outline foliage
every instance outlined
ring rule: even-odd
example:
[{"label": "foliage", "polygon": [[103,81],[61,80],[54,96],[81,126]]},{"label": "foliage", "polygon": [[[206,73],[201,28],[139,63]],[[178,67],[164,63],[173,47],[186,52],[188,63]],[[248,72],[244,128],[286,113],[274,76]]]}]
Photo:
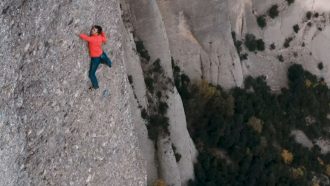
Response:
[{"label": "foliage", "polygon": [[180,155],[176,150],[176,148],[174,144],[172,142],[172,147],[176,160],[176,162],[179,162],[182,156],[181,157],[181,153]]},{"label": "foliage", "polygon": [[273,5],[268,11],[269,18],[270,17],[273,19],[277,17],[279,15],[278,6],[277,4]]},{"label": "foliage", "polygon": [[258,118],[257,118],[253,116],[248,120],[248,125],[252,127],[256,132],[260,134],[262,132],[263,126],[263,121]]},{"label": "foliage", "polygon": [[[190,186],[199,185],[231,185],[235,186],[246,185],[311,185],[315,182],[311,181],[313,177],[320,177],[330,171],[330,155],[321,154],[320,150],[315,146],[310,150],[295,142],[291,135],[291,130],[301,129],[311,140],[321,137],[330,138],[330,134],[325,130],[330,123],[326,116],[330,111],[330,91],[325,83],[312,74],[304,70],[301,65],[294,64],[288,68],[288,88],[283,88],[280,93],[272,93],[263,76],[254,78],[247,77],[242,88],[237,87],[225,92],[220,86],[213,86],[205,81],[194,83],[181,84],[190,96],[183,99],[189,133],[193,139],[199,152],[198,159],[194,169],[196,179],[188,181]],[[315,122],[310,125],[306,125],[306,117],[314,118]],[[182,72],[178,72],[177,77],[181,77]]]},{"label": "foliage", "polygon": [[284,62],[284,58],[283,55],[278,55],[277,57],[280,62]]},{"label": "foliage", "polygon": [[265,45],[262,39],[256,39],[256,37],[252,34],[246,34],[245,39],[245,43],[244,41],[245,46],[249,49],[248,50],[252,52],[257,50],[262,51],[265,49]]},{"label": "foliage", "polygon": [[147,77],[143,80],[145,80],[145,83],[148,90],[152,93],[154,92],[154,82],[153,78],[149,77]]},{"label": "foliage", "polygon": [[[169,118],[166,116],[167,112],[168,106],[165,100],[167,99],[166,91],[171,88],[169,87],[172,85],[168,85],[168,79],[165,74],[163,68],[162,68],[160,59],[156,59],[153,63],[149,63],[150,57],[148,51],[146,50],[142,41],[136,41],[136,47],[139,54],[140,54],[140,58],[143,63],[142,68],[145,77],[144,78],[145,83],[147,90],[148,109],[143,108],[141,111],[141,116],[146,122],[148,133],[149,138],[155,142],[156,142],[160,135],[168,135],[169,133],[168,127],[169,123]],[[132,76],[128,76],[130,83],[134,82],[133,81]]]},{"label": "foliage", "polygon": [[155,181],[153,185],[154,186],[166,186],[166,182],[163,180],[159,179]]},{"label": "foliage", "polygon": [[141,57],[146,59],[148,61],[150,60],[150,56],[148,52],[145,48],[143,41],[135,41],[137,51],[140,55]]},{"label": "foliage", "polygon": [[290,46],[290,42],[294,39],[292,37],[288,37],[288,39],[287,37],[283,45],[286,49],[287,48]]},{"label": "foliage", "polygon": [[276,49],[276,47],[274,43],[273,42],[270,46],[271,51],[272,50]]},{"label": "foliage", "polygon": [[267,26],[267,24],[266,20],[265,15],[262,15],[257,17],[257,22],[260,28],[263,28]]},{"label": "foliage", "polygon": [[300,29],[298,24],[297,24],[293,26],[293,29],[295,33],[298,33]]},{"label": "foliage", "polygon": [[292,0],[286,0],[289,6],[290,5],[292,4],[296,1]]},{"label": "foliage", "polygon": [[306,14],[307,21],[308,20],[310,20],[312,16],[312,12],[310,11],[309,10]]},{"label": "foliage", "polygon": [[286,149],[283,149],[281,155],[283,160],[285,164],[291,164],[293,160],[293,154]]},{"label": "foliage", "polygon": [[132,75],[128,75],[128,79],[130,84],[134,83],[133,82],[133,78]]},{"label": "foliage", "polygon": [[158,57],[158,60],[157,58],[153,64],[153,69],[152,67],[153,72],[158,73],[163,73],[163,70],[160,64],[160,60]]},{"label": "foliage", "polygon": [[318,69],[321,70],[324,68],[323,63],[321,62],[319,63],[318,64]]}]

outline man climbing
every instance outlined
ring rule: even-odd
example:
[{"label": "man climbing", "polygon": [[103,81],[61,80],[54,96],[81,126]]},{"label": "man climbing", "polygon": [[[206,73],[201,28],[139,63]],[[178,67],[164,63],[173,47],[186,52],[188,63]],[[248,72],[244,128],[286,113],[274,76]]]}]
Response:
[{"label": "man climbing", "polygon": [[93,25],[91,29],[90,34],[90,36],[89,36],[85,34],[80,34],[79,37],[84,40],[88,42],[89,54],[91,58],[91,62],[89,72],[89,77],[92,83],[92,87],[88,88],[92,91],[92,88],[97,89],[99,88],[98,83],[98,81],[95,74],[98,67],[100,63],[101,63],[105,64],[111,68],[112,64],[111,60],[110,60],[106,54],[102,49],[102,44],[106,42],[107,40],[105,33],[102,31],[102,27],[97,25]]}]

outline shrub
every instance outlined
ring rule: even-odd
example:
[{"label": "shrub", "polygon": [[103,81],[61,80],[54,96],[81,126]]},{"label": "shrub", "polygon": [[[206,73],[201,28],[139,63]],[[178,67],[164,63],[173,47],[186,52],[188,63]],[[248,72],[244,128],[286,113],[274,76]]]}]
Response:
[{"label": "shrub", "polygon": [[143,45],[143,41],[135,41],[137,51],[140,55],[141,57],[146,59],[148,61],[150,60],[150,56],[148,52],[145,48],[144,43]]},{"label": "shrub", "polygon": [[145,108],[143,108],[141,112],[141,117],[146,120],[147,118],[148,120],[148,114]]},{"label": "shrub", "polygon": [[152,93],[154,92],[154,81],[151,77],[147,77],[143,80],[145,80],[145,84],[146,84],[148,90]]},{"label": "shrub", "polygon": [[298,33],[300,28],[299,29],[299,25],[297,24],[293,26],[293,29],[295,33]]},{"label": "shrub", "polygon": [[257,49],[256,42],[256,37],[252,34],[246,34],[245,38],[245,42],[244,43],[246,47],[247,47],[249,51],[255,51]]},{"label": "shrub", "polygon": [[256,132],[260,134],[262,132],[263,128],[263,121],[258,118],[254,116],[250,118],[249,117],[248,124],[249,126],[253,128]]},{"label": "shrub", "polygon": [[279,5],[273,5],[268,11],[268,15],[273,19],[277,17],[279,15],[278,6]]},{"label": "shrub", "polygon": [[264,15],[260,16],[257,17],[257,22],[260,28],[262,28],[266,27],[267,24],[266,19]]},{"label": "shrub", "polygon": [[179,162],[181,158],[181,154],[177,153],[176,148],[172,142],[172,148],[175,155],[176,161],[177,162]]},{"label": "shrub", "polygon": [[318,69],[321,70],[324,68],[323,63],[321,62],[319,63],[318,64]]},{"label": "shrub", "polygon": [[319,13],[317,11],[314,15],[315,18],[318,18],[319,17]]},{"label": "shrub", "polygon": [[312,16],[312,12],[310,11],[309,10],[306,14],[307,21],[308,20],[310,20]]},{"label": "shrub", "polygon": [[290,5],[295,2],[294,1],[294,0],[286,0],[289,6]]},{"label": "shrub", "polygon": [[133,82],[133,78],[132,75],[128,75],[128,79],[130,84],[134,83]]},{"label": "shrub", "polygon": [[246,53],[244,53],[240,55],[240,60],[247,60],[248,58],[248,54]]},{"label": "shrub", "polygon": [[263,51],[265,48],[265,44],[262,39],[260,39],[256,40],[256,37],[252,34],[246,34],[245,38],[245,42],[244,43],[246,47],[247,47],[249,51],[257,51],[255,50]]},{"label": "shrub", "polygon": [[280,62],[284,62],[284,57],[282,55],[278,55],[277,58]]},{"label": "shrub", "polygon": [[168,104],[165,102],[161,102],[163,101],[159,102],[159,113],[163,115],[166,114],[168,108]]},{"label": "shrub", "polygon": [[167,185],[165,181],[160,179],[159,179],[155,181],[153,185],[154,186],[166,186]]},{"label": "shrub", "polygon": [[294,39],[291,37],[288,38],[287,37],[283,45],[286,49],[287,48],[290,46],[290,42]]},{"label": "shrub", "polygon": [[262,39],[258,39],[256,42],[257,48],[257,50],[262,51],[266,50],[265,49],[265,44],[263,40]]},{"label": "shrub", "polygon": [[233,37],[234,44],[238,53],[239,53],[239,55],[242,50],[242,46],[241,48],[242,42],[241,41],[236,39],[236,33],[234,32],[230,33],[232,34],[232,39]]},{"label": "shrub", "polygon": [[160,127],[164,129],[168,129],[167,128],[169,124],[169,119],[165,116],[161,115],[157,113],[158,114],[152,114],[149,118],[149,119],[151,126],[156,127],[156,126]]},{"label": "shrub", "polygon": [[158,58],[154,61],[153,66],[153,72],[160,73],[164,72],[163,71],[163,70],[160,64],[160,59]]},{"label": "shrub", "polygon": [[285,164],[291,164],[293,160],[293,154],[287,150],[285,149],[283,149],[281,155],[283,160]]},{"label": "shrub", "polygon": [[273,42],[270,46],[270,50],[272,50],[276,49],[276,47],[274,43]]}]

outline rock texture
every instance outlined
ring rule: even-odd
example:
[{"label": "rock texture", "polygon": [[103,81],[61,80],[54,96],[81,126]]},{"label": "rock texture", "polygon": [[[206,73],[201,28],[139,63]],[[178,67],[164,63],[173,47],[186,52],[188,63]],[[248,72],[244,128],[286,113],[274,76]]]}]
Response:
[{"label": "rock texture", "polygon": [[[169,126],[170,136],[159,136],[158,142],[154,145],[157,145],[157,156],[156,158],[159,162],[147,161],[152,165],[158,166],[158,177],[164,179],[167,184],[175,186],[186,185],[189,179],[194,179],[193,164],[196,158],[197,152],[191,139],[188,132],[186,122],[184,111],[181,99],[174,86],[173,90],[167,91],[166,94],[168,96],[167,103],[169,107],[166,115],[169,117]],[[147,48],[151,58],[150,61],[152,62],[159,58],[166,77],[171,79],[174,83],[171,61],[170,49],[164,23],[159,12],[157,1],[142,1],[128,0],[126,1],[122,1],[122,6],[125,12],[125,16],[127,23],[128,30],[130,30],[130,25],[138,38],[142,40]],[[145,85],[139,86],[139,82],[133,85],[136,96],[137,102],[144,103],[145,100],[140,92],[146,92]],[[139,80],[142,74],[140,70],[135,70],[131,73],[135,83],[135,79]],[[177,163],[172,146],[175,146],[177,151],[182,157]],[[154,180],[154,175],[150,175],[147,182],[151,185]],[[150,150],[150,143],[146,141],[141,145]],[[152,172],[154,168],[148,166],[148,172]],[[141,104],[142,108],[148,108],[143,104]],[[153,160],[150,156],[148,160]]]},{"label": "rock texture", "polygon": [[[330,82],[329,63],[330,13],[330,4],[325,0],[314,0],[296,1],[290,5],[284,0],[178,0],[174,1],[162,0],[57,0],[51,1],[1,0],[0,5],[0,36],[1,40],[0,57],[0,154],[0,185],[152,185],[156,179],[163,178],[170,185],[186,185],[189,179],[194,179],[193,166],[197,153],[186,127],[186,121],[181,99],[175,88],[167,92],[167,99],[170,136],[160,136],[156,144],[149,140],[145,123],[141,116],[141,108],[148,108],[143,71],[135,48],[133,34],[144,42],[153,62],[158,57],[167,77],[173,81],[171,57],[192,80],[205,79],[212,83],[221,85],[226,89],[236,86],[242,86],[245,77],[249,75],[256,76],[265,75],[269,84],[275,91],[287,85],[286,70],[293,63],[300,63],[306,69]],[[100,89],[93,92],[86,91],[90,84],[87,74],[89,63],[86,44],[74,34],[82,31],[88,32],[92,24],[101,24],[109,36],[109,42],[104,48],[114,63],[113,68],[102,66],[97,72],[100,83]],[[257,53],[248,51],[244,45],[241,52],[248,55],[246,60],[242,60],[235,46],[232,31],[236,34],[236,39],[244,42],[245,34],[252,33],[265,42],[265,50]],[[269,8],[278,4],[279,15],[273,19],[267,16]],[[299,133],[295,133],[296,140],[310,148],[312,144]],[[263,29],[258,26],[256,17],[266,15],[267,26]],[[179,153],[182,157],[177,163],[174,153]],[[299,30],[294,32],[293,25],[299,25]],[[305,16],[309,10],[311,17]],[[133,81],[129,84],[127,76]],[[289,40],[287,47],[283,44]],[[320,146],[328,144],[315,143]]]},{"label": "rock texture", "polygon": [[[328,54],[329,20],[330,5],[324,0],[316,1],[312,0],[296,1],[290,5],[284,0],[208,0],[198,0],[193,2],[186,0],[171,1],[155,0],[153,1],[131,2],[131,7],[138,7],[142,4],[150,8],[154,14],[148,14],[140,9],[141,12],[133,12],[133,22],[139,36],[144,34],[147,38],[145,42],[147,49],[154,50],[160,55],[168,54],[167,50],[159,53],[160,47],[169,44],[169,52],[185,72],[193,79],[205,79],[214,84],[219,84],[226,88],[242,85],[244,78],[249,75],[256,76],[267,75],[267,80],[273,90],[278,90],[287,84],[286,69],[293,63],[302,64],[306,69],[324,78],[329,85],[330,79],[328,71]],[[235,32],[238,40],[244,40],[245,34],[252,33],[265,42],[265,51],[256,53],[247,51],[243,46],[243,51],[248,54],[248,60],[241,60],[234,45],[231,32]],[[268,16],[268,10],[274,5],[278,5],[279,15],[273,19]],[[257,23],[257,16],[266,15],[267,26],[261,30]],[[293,38],[288,48],[283,46],[287,38]],[[300,29],[297,34],[293,31],[293,27],[296,23]],[[306,14],[309,10],[312,14],[311,19],[307,19]],[[322,62],[324,67],[321,71],[316,65]],[[269,49],[271,44],[276,45],[274,50]],[[160,36],[149,36],[156,32]],[[279,61],[279,56],[283,56],[283,62]],[[139,14],[143,14],[142,18]]]},{"label": "rock texture", "polygon": [[[162,66],[167,73],[168,77],[172,78],[171,65],[171,57],[189,77],[195,80],[205,79],[214,84],[218,84],[227,89],[236,86],[242,86],[245,77],[250,75],[254,77],[264,75],[268,83],[275,92],[283,87],[287,86],[287,67],[294,63],[302,64],[304,68],[321,77],[329,84],[330,80],[328,69],[328,57],[329,17],[330,5],[324,0],[316,1],[312,0],[302,1],[296,1],[290,5],[284,0],[198,0],[194,1],[182,0],[173,1],[157,0],[144,1],[122,0],[126,14],[124,16],[128,30],[143,41],[151,57],[151,62],[160,57]],[[170,106],[168,114],[170,119],[170,127],[171,133],[170,137],[162,139],[157,144],[162,147],[158,153],[159,166],[161,170],[159,174],[170,184],[179,185],[177,174],[179,168],[181,184],[185,184],[187,180],[193,178],[192,167],[196,153],[186,129],[185,120],[180,99],[176,99],[177,95],[175,90],[174,93],[169,95],[168,103]],[[232,33],[236,34],[236,39],[244,43],[245,35],[250,33],[263,40],[265,44],[265,50],[260,52],[250,52],[243,44],[241,52],[237,50]],[[175,164],[170,143],[175,144],[186,159]],[[273,5],[277,5],[279,13],[274,19],[270,18],[268,11]],[[261,28],[257,22],[257,16],[266,16],[267,27]],[[146,91],[142,85],[134,89],[139,100],[143,100],[141,92]],[[246,53],[247,59],[241,59],[240,53]],[[293,25],[299,25],[299,30],[295,33]],[[309,10],[312,15],[310,19],[305,17]],[[172,105],[176,105],[177,111]],[[276,46],[271,49],[271,45]],[[167,164],[163,163],[166,159]]]},{"label": "rock texture", "polygon": [[[122,23],[119,2],[112,0],[108,1],[96,0],[83,0],[79,1],[67,0],[45,1],[5,0],[0,2],[0,11],[1,42],[0,85],[1,89],[0,98],[0,185],[146,185],[146,163],[143,158],[134,129],[132,111],[129,99],[130,86],[127,79],[125,61],[127,60],[123,45],[126,41],[125,29]],[[104,48],[113,61],[113,69],[102,65],[97,74],[101,88],[96,91],[88,92],[90,82],[87,75],[90,60],[87,51],[86,43],[80,40],[74,33],[81,32],[88,32],[92,24],[101,24],[109,37],[109,42]]]}]

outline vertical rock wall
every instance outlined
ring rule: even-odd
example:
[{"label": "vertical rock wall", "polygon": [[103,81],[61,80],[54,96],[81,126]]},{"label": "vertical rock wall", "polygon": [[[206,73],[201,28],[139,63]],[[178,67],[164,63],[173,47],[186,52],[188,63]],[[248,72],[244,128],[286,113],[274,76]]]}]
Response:
[{"label": "vertical rock wall", "polygon": [[[122,46],[125,41],[122,34],[125,28],[122,23],[118,1],[88,0],[67,0],[45,1],[6,0],[0,2],[0,35],[2,39],[0,51],[1,60],[0,67],[0,85],[1,89],[0,118],[0,185],[142,185],[146,185],[146,164],[141,154],[132,121],[132,111],[130,107],[129,96],[130,87],[127,79],[125,63],[125,52]],[[80,32],[88,32],[92,24],[101,24],[110,39],[104,48],[114,63],[112,69],[102,64],[97,73],[100,89],[90,92],[87,88],[91,85],[87,74],[89,67],[90,59],[88,55],[86,43],[81,40],[74,34]]]}]

